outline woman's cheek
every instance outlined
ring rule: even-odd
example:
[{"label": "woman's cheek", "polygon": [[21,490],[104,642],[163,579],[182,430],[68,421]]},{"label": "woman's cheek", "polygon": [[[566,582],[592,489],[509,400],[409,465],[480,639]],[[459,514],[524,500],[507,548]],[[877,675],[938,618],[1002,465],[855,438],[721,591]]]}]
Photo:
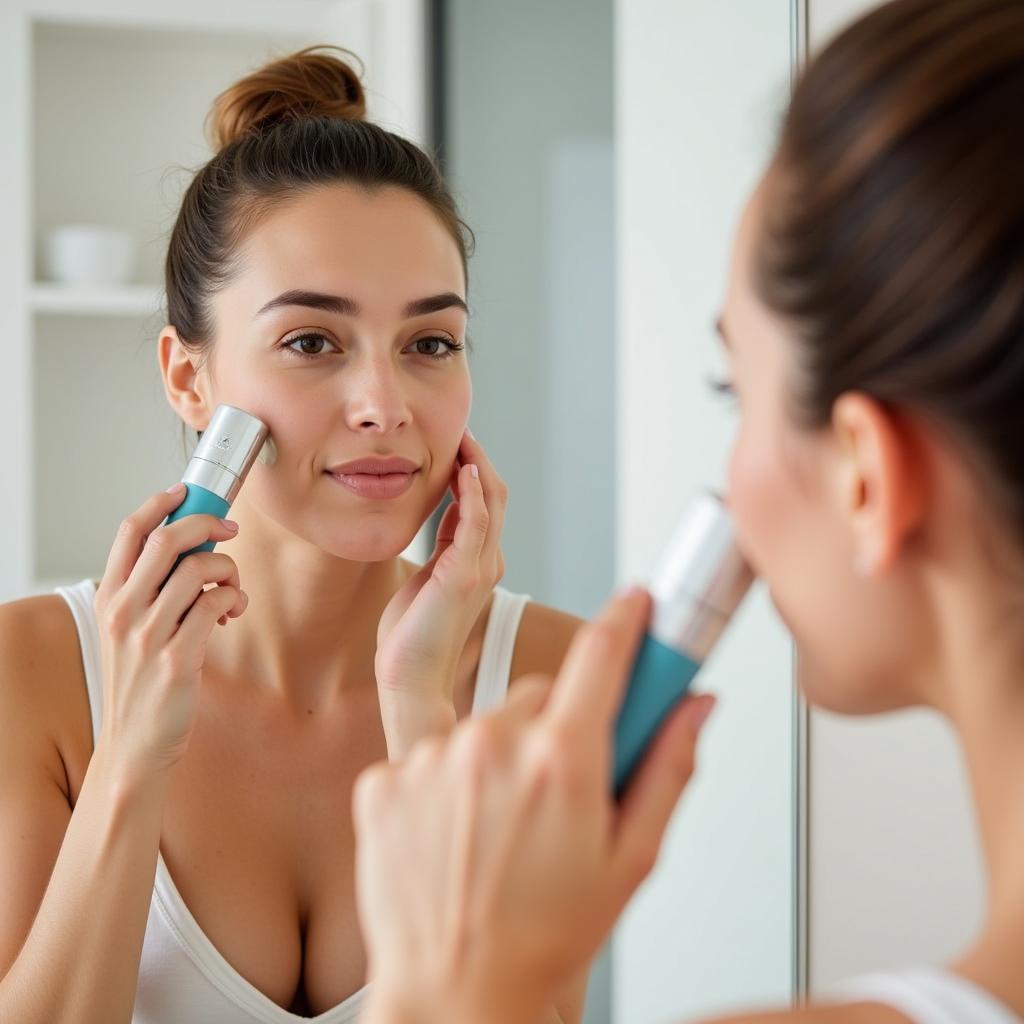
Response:
[{"label": "woman's cheek", "polygon": [[765,503],[761,490],[761,469],[758,465],[758,454],[754,448],[754,443],[748,431],[741,429],[732,448],[728,469],[728,500],[740,545],[753,568],[760,576],[763,572],[763,562],[759,554],[768,546],[764,535],[767,524],[763,523]]},{"label": "woman's cheek", "polygon": [[468,421],[471,405],[471,392],[469,383],[467,379],[454,386],[442,397],[433,396],[423,404],[421,419],[432,451],[442,464],[434,467],[433,477],[441,482],[446,481],[453,468]]}]

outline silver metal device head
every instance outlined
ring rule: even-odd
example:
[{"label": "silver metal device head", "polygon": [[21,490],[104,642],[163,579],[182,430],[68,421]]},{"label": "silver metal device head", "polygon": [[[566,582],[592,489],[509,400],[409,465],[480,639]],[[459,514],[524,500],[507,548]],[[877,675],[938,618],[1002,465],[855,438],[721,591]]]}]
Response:
[{"label": "silver metal device head", "polygon": [[222,404],[217,407],[207,427],[203,432],[182,478],[184,482],[198,485],[222,497],[230,504],[234,499],[269,435],[268,427],[255,416],[233,406]]},{"label": "silver metal device head", "polygon": [[649,586],[655,603],[651,627],[651,634],[661,642],[678,650],[697,662],[705,659],[753,582],[753,573],[736,544],[732,520],[723,502],[714,494],[703,494],[691,505],[675,530]]}]

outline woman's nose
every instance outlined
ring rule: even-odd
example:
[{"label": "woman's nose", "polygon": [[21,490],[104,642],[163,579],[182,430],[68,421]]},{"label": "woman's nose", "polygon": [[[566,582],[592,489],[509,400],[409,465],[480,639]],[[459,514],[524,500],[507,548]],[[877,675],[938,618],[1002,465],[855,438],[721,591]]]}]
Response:
[{"label": "woman's nose", "polygon": [[385,359],[374,359],[366,361],[358,373],[348,375],[346,401],[346,418],[349,428],[355,431],[377,430],[382,433],[392,432],[409,420],[408,406],[400,378],[390,361]]}]

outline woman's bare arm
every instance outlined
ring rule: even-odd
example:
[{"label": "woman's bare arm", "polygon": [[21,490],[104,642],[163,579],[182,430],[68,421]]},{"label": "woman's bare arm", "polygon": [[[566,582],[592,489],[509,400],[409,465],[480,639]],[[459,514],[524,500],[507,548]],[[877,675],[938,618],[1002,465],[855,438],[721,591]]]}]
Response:
[{"label": "woman's bare arm", "polygon": [[130,782],[100,749],[95,752],[72,812],[63,761],[54,739],[52,671],[61,669],[62,653],[38,622],[39,598],[0,606],[0,793],[0,903],[5,909],[0,918],[0,1020],[31,1024],[127,1024],[132,1015],[141,949],[154,877],[165,786],[160,777]]}]

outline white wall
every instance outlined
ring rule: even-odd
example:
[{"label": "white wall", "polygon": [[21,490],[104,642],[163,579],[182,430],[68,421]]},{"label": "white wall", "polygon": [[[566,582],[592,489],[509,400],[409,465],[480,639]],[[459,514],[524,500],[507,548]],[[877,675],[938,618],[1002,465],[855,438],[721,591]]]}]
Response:
[{"label": "white wall", "polygon": [[[981,854],[960,754],[949,727],[931,712],[915,711],[873,720],[850,720],[812,712],[809,743],[810,977],[812,992],[863,970],[945,960],[962,947],[980,921],[984,896]],[[859,0],[810,0],[809,19],[812,51],[849,20],[875,4]]]},{"label": "white wall", "polygon": [[590,614],[613,582],[614,451],[612,190],[609,153],[612,130],[612,0],[449,0],[447,43],[447,171],[463,214],[477,236],[476,252],[470,264],[471,358],[474,386],[473,428],[511,488],[503,539],[507,568],[505,585],[581,615]]},{"label": "white wall", "polygon": [[[614,523],[615,483],[613,381],[614,252],[613,237],[613,150],[611,137],[569,137],[557,142],[547,154],[543,255],[545,305],[548,313],[545,335],[541,339],[545,364],[546,444],[538,468],[544,475],[547,601],[587,618],[597,611],[610,589],[614,573]],[[610,4],[605,10],[610,33]]]},{"label": "white wall", "polygon": [[[724,290],[726,262],[738,210],[769,155],[790,85],[790,4],[784,0],[618,0],[616,7],[616,104],[617,296],[618,576],[645,579],[680,510],[697,488],[721,483],[734,423],[734,412],[711,394],[705,380],[723,368],[711,327]],[[660,864],[627,911],[614,939],[615,1020],[621,1024],[652,1024],[733,1006],[786,1002],[792,994],[794,963],[794,854],[793,691],[790,643],[760,591],[744,607],[698,684],[721,695],[721,703],[703,741],[699,773],[671,826]]]}]

